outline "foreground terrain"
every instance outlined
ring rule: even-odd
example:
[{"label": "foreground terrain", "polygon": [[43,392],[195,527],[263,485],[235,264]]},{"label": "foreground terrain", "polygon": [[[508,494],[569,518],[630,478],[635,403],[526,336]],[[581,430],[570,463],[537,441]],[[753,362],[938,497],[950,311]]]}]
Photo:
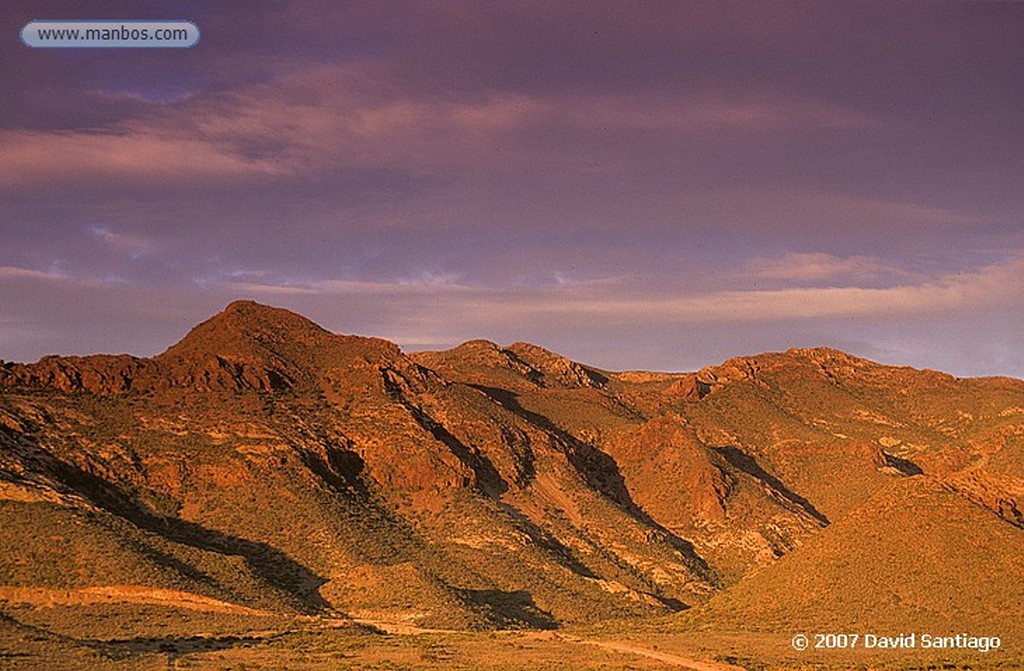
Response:
[{"label": "foreground terrain", "polygon": [[[750,668],[1019,668],[1024,665],[1024,382],[1007,378],[959,379],[942,373],[884,366],[825,348],[737,358],[695,373],[607,372],[576,363],[534,345],[471,341],[449,351],[405,354],[386,340],[335,335],[288,311],[238,301],[157,357],[47,357],[34,364],[0,364],[0,668]],[[1000,638],[992,650],[921,648],[923,635]],[[832,637],[813,647],[819,633],[893,638],[914,633],[914,647],[871,649]],[[790,646],[800,632],[812,641],[807,651]]]}]

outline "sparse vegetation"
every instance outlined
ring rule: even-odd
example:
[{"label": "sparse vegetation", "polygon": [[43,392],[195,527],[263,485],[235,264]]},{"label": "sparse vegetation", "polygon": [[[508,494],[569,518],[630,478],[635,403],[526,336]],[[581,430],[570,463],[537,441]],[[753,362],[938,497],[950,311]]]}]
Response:
[{"label": "sparse vegetation", "polygon": [[[531,345],[472,342],[450,351],[406,356],[382,340],[335,336],[291,313],[242,302],[202,325],[161,357],[49,359],[33,366],[4,365],[0,386],[0,668],[295,668],[347,668],[576,669],[657,668],[673,659],[697,659],[749,668],[1020,668],[1024,465],[1024,381],[960,380],[932,372],[886,367],[830,350],[801,350],[737,359],[695,374],[616,374],[588,368]],[[793,631],[965,629],[1004,637],[997,653],[818,651],[798,655],[788,645]]]}]

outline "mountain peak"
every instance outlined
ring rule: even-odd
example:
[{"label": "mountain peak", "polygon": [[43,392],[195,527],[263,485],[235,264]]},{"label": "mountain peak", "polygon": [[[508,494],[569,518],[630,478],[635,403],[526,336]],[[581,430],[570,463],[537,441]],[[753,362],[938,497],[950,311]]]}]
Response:
[{"label": "mountain peak", "polygon": [[286,317],[287,316],[297,320],[312,323],[309,319],[284,308],[259,303],[252,300],[245,299],[230,302],[215,318],[222,315],[232,315],[247,319],[264,320]]},{"label": "mountain peak", "polygon": [[285,356],[287,350],[293,350],[297,347],[307,348],[321,345],[333,335],[308,319],[288,310],[264,305],[251,301],[235,301],[228,305],[224,310],[196,326],[180,341],[167,350],[160,358],[207,354],[248,358],[262,358],[267,355]]},{"label": "mountain peak", "polygon": [[265,305],[249,300],[231,302],[224,310],[193,328],[184,338],[157,357],[158,361],[177,371],[176,377],[187,383],[194,382],[204,386],[218,386],[225,382],[228,386],[263,389],[290,387],[302,380],[314,380],[321,370],[340,360],[346,360],[353,356],[375,358],[399,355],[399,349],[393,343],[377,339],[333,334],[305,317],[285,309]]},{"label": "mountain peak", "polygon": [[263,304],[250,300],[238,300],[230,303],[219,313],[210,318],[206,323],[222,321],[235,328],[249,329],[270,327],[286,329],[290,335],[295,335],[305,332],[314,332],[325,335],[330,333],[302,315],[283,308]]}]

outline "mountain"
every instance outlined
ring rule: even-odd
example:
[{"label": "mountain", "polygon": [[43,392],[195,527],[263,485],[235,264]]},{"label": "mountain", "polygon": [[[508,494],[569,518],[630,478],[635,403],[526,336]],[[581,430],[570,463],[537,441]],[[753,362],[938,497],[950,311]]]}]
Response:
[{"label": "mountain", "polygon": [[668,616],[662,626],[684,630],[714,626],[795,631],[810,624],[975,627],[1020,631],[1024,525],[1024,382],[1007,378],[959,379],[942,373],[884,366],[824,347],[742,357],[693,373],[610,372],[572,361],[535,345],[471,341],[448,351],[406,353],[385,340],[332,334],[295,313],[250,302],[235,302],[158,356],[47,357],[34,364],[0,363],[0,622],[55,636],[80,630],[60,623],[41,604],[60,605],[80,627],[98,599],[137,614],[160,607],[252,617],[346,618],[448,629],[555,629],[604,621]]}]

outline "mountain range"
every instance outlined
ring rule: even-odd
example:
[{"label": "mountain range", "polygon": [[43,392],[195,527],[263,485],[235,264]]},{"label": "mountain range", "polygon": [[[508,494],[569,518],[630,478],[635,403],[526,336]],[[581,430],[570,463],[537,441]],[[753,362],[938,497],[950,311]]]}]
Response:
[{"label": "mountain range", "polygon": [[159,356],[46,357],[32,364],[0,363],[0,642],[17,668],[46,667],[47,654],[119,663],[110,645],[152,637],[156,621],[171,631],[189,617],[288,618],[295,622],[360,622],[437,631],[568,631],[615,622],[644,622],[663,632],[738,631],[778,635],[777,661],[794,661],[788,638],[795,632],[960,633],[1001,637],[1000,659],[1020,660],[1024,594],[1024,381],[1007,378],[961,379],[939,372],[878,364],[825,347],[739,357],[692,373],[612,372],[575,362],[536,345],[473,340],[447,351],[407,353],[384,339],[334,334],[287,310],[240,300],[198,326]]}]

